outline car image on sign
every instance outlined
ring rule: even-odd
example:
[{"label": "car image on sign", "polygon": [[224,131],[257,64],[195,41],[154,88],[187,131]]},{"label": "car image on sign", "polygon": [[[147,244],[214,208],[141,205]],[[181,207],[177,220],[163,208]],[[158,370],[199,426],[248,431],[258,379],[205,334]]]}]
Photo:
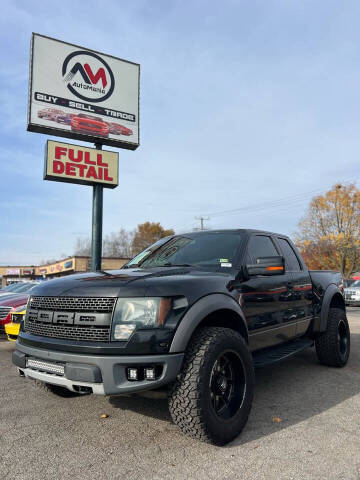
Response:
[{"label": "car image on sign", "polygon": [[44,109],[39,111],[38,113],[38,117],[53,121],[57,121],[56,120],[57,115],[64,113],[59,109],[51,108],[46,108]]},{"label": "car image on sign", "polygon": [[56,122],[59,123],[67,125],[71,125],[71,120],[73,116],[75,116],[74,114],[70,114],[62,113],[56,116]]},{"label": "car image on sign", "polygon": [[108,138],[109,134],[109,128],[108,124],[101,119],[101,118],[83,114],[78,114],[71,119],[71,130],[75,132],[93,134],[94,134]]},{"label": "car image on sign", "polygon": [[107,122],[109,127],[109,133],[115,135],[124,135],[129,136],[133,134],[133,131],[130,129],[122,125],[115,123],[111,123]]}]

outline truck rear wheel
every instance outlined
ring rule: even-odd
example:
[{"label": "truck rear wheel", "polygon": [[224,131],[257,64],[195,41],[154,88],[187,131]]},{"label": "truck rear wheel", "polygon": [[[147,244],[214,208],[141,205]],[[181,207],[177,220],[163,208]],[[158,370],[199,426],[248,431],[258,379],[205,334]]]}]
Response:
[{"label": "truck rear wheel", "polygon": [[217,445],[223,445],[229,442],[239,435],[246,423],[252,406],[254,383],[254,371],[252,357],[244,340],[236,331],[227,328],[213,327],[206,327],[196,332],[190,342],[187,349],[182,370],[172,387],[169,398],[169,408],[173,421],[184,433],[203,441]]},{"label": "truck rear wheel", "polygon": [[318,336],[315,341],[316,350],[319,362],[325,365],[336,367],[344,367],[347,363],[350,352],[350,331],[345,311],[339,308],[330,308],[327,326],[327,330]]}]

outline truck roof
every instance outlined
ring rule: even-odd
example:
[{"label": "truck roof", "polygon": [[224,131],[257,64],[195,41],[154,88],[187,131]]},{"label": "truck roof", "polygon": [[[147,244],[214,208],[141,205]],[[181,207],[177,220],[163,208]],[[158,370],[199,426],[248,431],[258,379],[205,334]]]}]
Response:
[{"label": "truck roof", "polygon": [[289,238],[288,235],[287,235],[280,233],[273,232],[255,229],[252,229],[240,228],[238,229],[216,229],[199,231],[191,232],[186,232],[181,234],[177,234],[174,236],[183,235],[188,235],[208,233],[211,232],[211,233],[220,232],[235,232],[248,233],[252,233],[270,235],[275,235],[283,237]]}]

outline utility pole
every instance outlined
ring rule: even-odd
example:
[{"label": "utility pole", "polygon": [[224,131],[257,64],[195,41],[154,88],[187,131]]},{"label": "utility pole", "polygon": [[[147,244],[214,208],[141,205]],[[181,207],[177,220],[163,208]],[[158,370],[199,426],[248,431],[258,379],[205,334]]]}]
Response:
[{"label": "utility pole", "polygon": [[200,217],[195,217],[196,220],[200,220],[200,229],[201,231],[205,230],[204,225],[204,221],[210,220],[209,219],[209,217],[198,216]]}]

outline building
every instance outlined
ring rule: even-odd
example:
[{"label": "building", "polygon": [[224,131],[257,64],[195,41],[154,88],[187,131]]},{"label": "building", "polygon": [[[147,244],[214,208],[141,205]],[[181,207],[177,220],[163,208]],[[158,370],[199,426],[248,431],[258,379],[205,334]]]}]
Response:
[{"label": "building", "polygon": [[[1,288],[11,283],[22,281],[43,280],[57,278],[72,274],[90,271],[90,257],[84,256],[72,256],[54,263],[37,266],[0,266],[0,272]],[[101,267],[104,270],[115,270],[120,268],[130,259],[118,258],[103,257]]]}]

